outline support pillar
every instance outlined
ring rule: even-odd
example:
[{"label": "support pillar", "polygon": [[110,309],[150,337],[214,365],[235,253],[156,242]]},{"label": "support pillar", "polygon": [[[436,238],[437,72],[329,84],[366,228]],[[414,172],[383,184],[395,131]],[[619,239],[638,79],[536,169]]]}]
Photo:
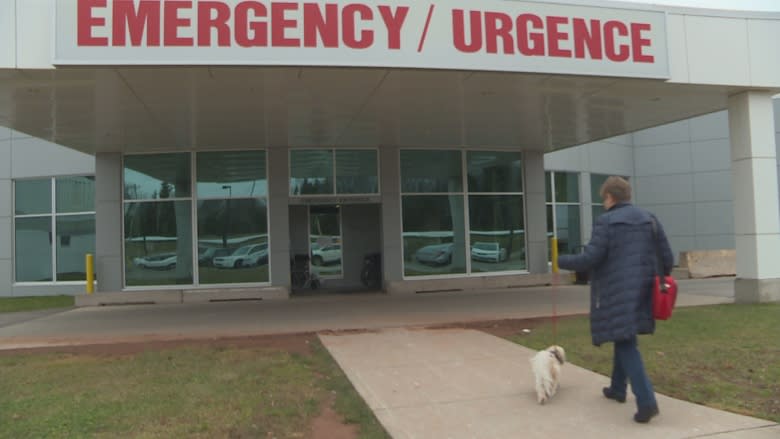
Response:
[{"label": "support pillar", "polygon": [[526,222],[525,228],[527,235],[527,257],[528,271],[533,274],[548,273],[548,252],[549,244],[547,234],[547,219],[546,214],[544,156],[542,152],[530,151],[523,154],[523,163],[525,178],[525,185],[524,189]]},{"label": "support pillar", "polygon": [[289,289],[291,285],[290,268],[290,236],[289,213],[289,157],[287,148],[279,147],[272,147],[268,150],[268,157],[269,209],[269,235],[272,241],[270,245],[271,252],[269,257],[270,265],[270,278],[272,286],[283,287]]},{"label": "support pillar", "polygon": [[96,241],[95,270],[98,292],[117,292],[123,290],[123,277],[124,263],[122,255],[122,232],[123,212],[121,199],[122,189],[122,162],[120,153],[96,153],[95,158],[95,181],[96,191],[95,195],[96,223],[95,237]]},{"label": "support pillar", "polygon": [[780,265],[777,261],[777,253],[780,248],[780,215],[778,194],[777,163],[773,113],[772,93],[751,91],[731,96],[728,102],[734,202],[736,252],[736,263],[735,302],[750,303],[780,301]]},{"label": "support pillar", "polygon": [[403,281],[403,246],[401,216],[400,175],[400,158],[398,148],[382,146],[380,150],[380,159],[381,167],[380,171],[382,210],[381,214],[382,222],[382,259],[383,282],[387,291],[392,292],[387,287],[388,283]]}]

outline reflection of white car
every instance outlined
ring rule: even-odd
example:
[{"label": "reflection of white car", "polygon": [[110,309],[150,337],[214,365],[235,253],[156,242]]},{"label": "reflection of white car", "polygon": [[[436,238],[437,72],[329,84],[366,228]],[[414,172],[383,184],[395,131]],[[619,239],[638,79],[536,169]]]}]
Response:
[{"label": "reflection of white car", "polygon": [[330,244],[322,247],[312,246],[312,265],[322,265],[339,262],[342,256],[341,244]]},{"label": "reflection of white car", "polygon": [[434,244],[422,247],[416,251],[415,256],[418,262],[426,264],[437,265],[447,265],[452,263],[452,255],[454,244],[452,243],[445,243],[443,244]]},{"label": "reflection of white car", "polygon": [[507,253],[505,248],[501,248],[498,242],[474,242],[471,248],[471,256],[472,260],[490,262],[501,262],[507,260]]},{"label": "reflection of white car", "polygon": [[234,252],[229,255],[216,257],[213,260],[213,266],[221,268],[238,268],[248,266],[258,265],[267,263],[268,259],[268,243],[256,244],[239,247]]},{"label": "reflection of white car", "polygon": [[162,253],[160,254],[134,258],[133,261],[134,265],[142,268],[161,269],[169,270],[175,268],[177,261],[177,257],[176,253]]}]

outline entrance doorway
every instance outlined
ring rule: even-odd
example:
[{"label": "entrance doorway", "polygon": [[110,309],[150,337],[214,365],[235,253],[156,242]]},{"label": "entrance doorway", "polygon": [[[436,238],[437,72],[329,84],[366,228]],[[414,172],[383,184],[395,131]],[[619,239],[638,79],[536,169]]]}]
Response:
[{"label": "entrance doorway", "polygon": [[[379,204],[331,204],[327,205],[290,205],[290,247],[293,273],[305,268],[312,279],[318,279],[318,283],[303,284],[296,282],[292,289],[293,294],[313,294],[367,291],[361,280],[361,273],[364,257],[369,254],[381,252],[381,209]],[[300,264],[306,264],[303,268]]]}]

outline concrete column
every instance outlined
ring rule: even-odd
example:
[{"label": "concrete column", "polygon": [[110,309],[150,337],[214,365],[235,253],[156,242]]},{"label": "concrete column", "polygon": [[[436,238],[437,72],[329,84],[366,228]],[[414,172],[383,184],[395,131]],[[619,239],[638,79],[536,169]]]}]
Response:
[{"label": "concrete column", "polygon": [[759,302],[780,301],[780,265],[777,261],[777,253],[780,248],[780,215],[779,211],[777,165],[772,99],[772,93],[750,91],[731,96],[728,102],[732,165],[734,202],[737,279],[735,285],[735,298],[737,302]]},{"label": "concrete column", "polygon": [[[581,216],[580,220],[582,241],[582,245],[587,244],[592,236],[593,214],[592,204],[595,203],[592,199],[591,176],[590,172],[583,172],[579,174],[579,179],[581,211]],[[594,201],[598,202],[601,200],[596,200]]]},{"label": "concrete column", "polygon": [[290,271],[289,195],[289,162],[288,149],[283,147],[270,147],[268,151],[269,221],[269,228],[268,232],[271,239],[270,246],[271,252],[269,257],[270,263],[270,279],[273,286],[289,288],[291,284]]},{"label": "concrete column", "polygon": [[14,234],[13,225],[13,211],[11,169],[11,131],[7,128],[0,125],[0,296],[11,296],[14,274],[12,271],[13,263],[12,245]]},{"label": "concrete column", "polygon": [[535,151],[523,152],[523,162],[525,178],[524,192],[525,196],[525,208],[527,241],[528,245],[527,254],[528,269],[530,273],[548,273],[548,267],[547,255],[549,246],[547,234],[547,225],[545,195],[545,177],[543,153]]},{"label": "concrete column", "polygon": [[380,147],[380,184],[382,207],[381,215],[382,233],[382,249],[383,283],[403,281],[403,250],[400,187],[400,157],[398,148],[392,147]]},{"label": "concrete column", "polygon": [[121,199],[122,189],[122,162],[120,153],[99,153],[95,155],[96,217],[96,243],[95,270],[97,278],[97,292],[114,292],[121,291],[123,287],[123,277],[124,263],[122,255],[122,232],[123,212]]}]

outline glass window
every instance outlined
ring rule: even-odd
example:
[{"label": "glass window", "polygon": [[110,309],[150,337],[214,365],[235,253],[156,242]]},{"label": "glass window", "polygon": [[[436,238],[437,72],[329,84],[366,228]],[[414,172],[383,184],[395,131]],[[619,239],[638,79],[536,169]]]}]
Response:
[{"label": "glass window", "polygon": [[608,177],[608,175],[595,174],[591,174],[591,203],[597,204],[601,202],[600,189],[601,187]]},{"label": "glass window", "polygon": [[602,214],[606,212],[606,211],[603,206],[599,205],[593,205],[592,208],[592,214],[593,222],[595,225],[595,220]]},{"label": "glass window", "polygon": [[555,192],[555,202],[570,202],[574,203],[579,202],[579,174],[566,172],[554,172]]},{"label": "glass window", "polygon": [[197,191],[199,199],[208,198],[217,198],[264,197],[268,194],[266,172],[266,156],[265,151],[248,151],[236,152],[206,152],[197,154]]},{"label": "glass window", "polygon": [[290,195],[297,195],[334,194],[333,155],[333,150],[292,150],[290,153],[290,167],[291,171],[290,184]]},{"label": "glass window", "polygon": [[322,278],[337,278],[342,276],[342,245],[340,208],[333,206],[311,206],[309,214],[309,230],[312,270]]},{"label": "glass window", "polygon": [[463,187],[462,180],[462,171],[461,152],[456,150],[403,150],[400,155],[401,163],[401,192],[409,193],[461,192]]},{"label": "glass window", "polygon": [[56,233],[57,281],[86,281],[85,264],[85,255],[88,253],[95,254],[95,214],[73,215],[58,216],[56,220]]},{"label": "glass window", "polygon": [[568,254],[579,253],[582,243],[580,229],[580,209],[578,205],[556,205],[556,220],[559,254]]},{"label": "glass window", "polygon": [[57,178],[55,183],[56,191],[56,209],[57,213],[67,213],[90,212],[95,210],[95,178],[92,176],[81,176],[77,177],[65,177]]},{"label": "glass window", "polygon": [[336,192],[340,194],[371,194],[378,193],[378,175],[377,150],[336,150]]},{"label": "glass window", "polygon": [[[580,205],[570,205],[560,204],[555,206],[555,217],[553,217],[553,205],[547,205],[547,225],[548,237],[553,237],[553,220],[557,225],[556,233],[558,240],[558,250],[559,254],[575,254],[581,252],[582,238],[580,224]],[[550,254],[548,254],[548,260],[550,260]]]},{"label": "glass window", "polygon": [[[53,280],[52,259],[52,223],[51,216],[32,218],[15,218],[15,269],[17,282],[40,282]],[[51,205],[51,199],[48,204]]]},{"label": "glass window", "polygon": [[269,255],[266,199],[247,198],[243,199],[204,200],[198,201],[198,255],[199,279],[201,284],[216,284],[262,282],[269,282]]},{"label": "glass window", "polygon": [[521,154],[513,152],[468,152],[468,191],[473,192],[522,192],[522,171]]},{"label": "glass window", "polygon": [[519,195],[470,195],[469,201],[471,272],[488,272],[514,270],[526,269],[525,238],[523,222],[523,198]]},{"label": "glass window", "polygon": [[178,284],[193,284],[191,229],[191,201],[166,201],[164,202],[142,202],[126,203],[124,214],[125,240],[125,278],[127,286]]},{"label": "glass window", "polygon": [[144,155],[132,155],[124,157],[124,200],[138,200],[184,198],[189,197],[191,192],[190,159],[190,153],[174,153],[170,154]]},{"label": "glass window", "polygon": [[[75,176],[19,181],[15,182],[16,197],[14,209],[17,215],[14,220],[15,228],[15,250],[14,261],[16,282],[39,282],[82,281],[86,279],[84,263],[85,254],[95,252],[94,176]],[[55,200],[52,200],[52,185],[56,185]],[[82,215],[73,215],[74,211]]]},{"label": "glass window", "polygon": [[48,214],[52,212],[51,185],[51,178],[46,179],[30,180],[19,180],[15,182],[15,195],[14,199],[16,215]]},{"label": "glass window", "polygon": [[427,195],[425,196],[402,196],[404,272],[406,276],[434,275],[441,274],[466,273],[463,195]]}]

